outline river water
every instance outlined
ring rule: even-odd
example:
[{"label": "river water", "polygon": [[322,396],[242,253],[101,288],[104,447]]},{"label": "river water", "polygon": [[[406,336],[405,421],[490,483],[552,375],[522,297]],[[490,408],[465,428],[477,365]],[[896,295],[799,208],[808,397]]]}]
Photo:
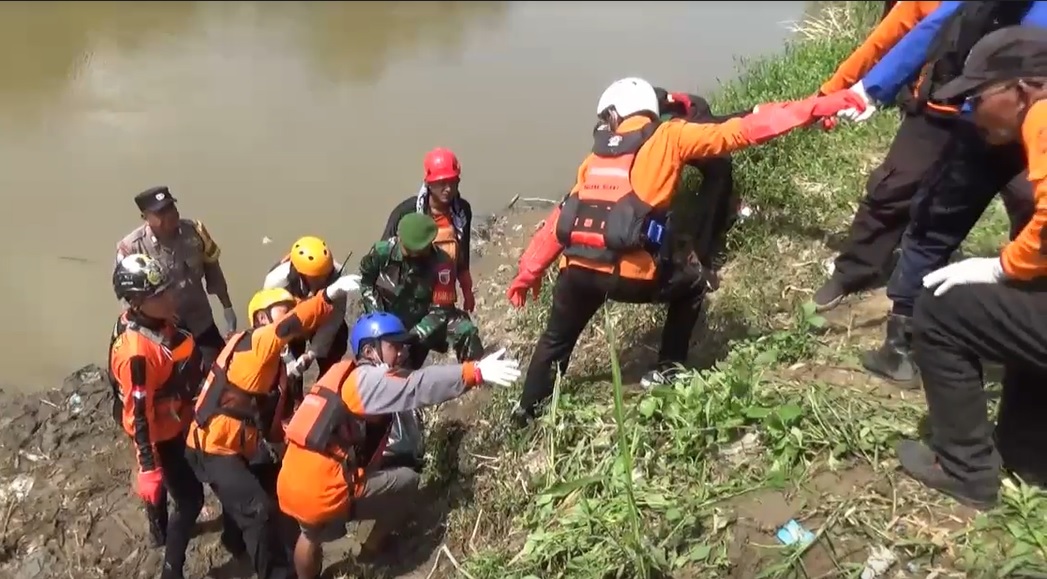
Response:
[{"label": "river water", "polygon": [[430,2],[8,2],[0,3],[0,186],[7,210],[0,212],[3,318],[0,385],[26,391],[50,388],[82,364],[103,361],[117,306],[109,284],[116,240],[141,222],[132,197],[149,186],[167,184],[179,200],[183,216],[203,220],[224,250],[222,259],[239,316],[269,267],[299,234],[320,234],[341,254],[353,248],[357,258],[380,233],[392,205],[418,190],[423,152],[435,146],[453,147],[463,164],[462,190],[479,214],[499,209],[514,195],[557,197],[569,183],[587,149],[596,99],[610,80],[636,74],[668,88],[707,92],[734,73],[734,58],[777,51],[788,34],[786,23],[802,16],[805,2]]}]

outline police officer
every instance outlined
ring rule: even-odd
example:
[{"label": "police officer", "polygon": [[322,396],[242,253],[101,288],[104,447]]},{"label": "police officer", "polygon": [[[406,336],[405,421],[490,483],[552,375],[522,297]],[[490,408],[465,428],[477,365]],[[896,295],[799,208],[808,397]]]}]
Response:
[{"label": "police officer", "polygon": [[[926,289],[917,302],[913,324],[913,350],[923,378],[931,432],[929,445],[909,439],[898,444],[897,453],[902,469],[922,483],[978,508],[991,507],[998,498],[1000,463],[1030,482],[1047,483],[1047,427],[1043,417],[1047,404],[1047,256],[1044,228],[1047,216],[1047,29],[1022,26],[1002,29],[985,36],[971,52],[960,77],[940,88],[935,98],[969,98],[974,107],[974,120],[993,144],[1017,143],[1028,158],[1028,173],[1036,193],[1036,215],[999,256],[966,259],[930,273],[922,280]],[[981,360],[1002,361],[1005,371],[994,444],[983,381]]]},{"label": "police officer", "polygon": [[214,321],[208,294],[217,296],[223,307],[227,332],[233,332],[237,326],[237,318],[230,298],[226,279],[219,261],[221,251],[202,222],[181,218],[176,205],[176,200],[166,186],[156,186],[135,195],[135,201],[144,222],[117,243],[116,256],[117,264],[126,256],[136,253],[144,254],[158,261],[171,276],[177,302],[179,323],[191,332],[204,357],[205,367],[226,344]]},{"label": "police officer", "polygon": [[396,237],[376,243],[360,263],[360,282],[362,301],[366,313],[387,312],[398,316],[416,339],[410,350],[410,369],[420,368],[431,350],[446,352],[450,346],[459,361],[476,360],[484,352],[478,329],[467,313],[455,306],[457,263],[448,254],[432,245],[437,235],[437,225],[432,217],[424,213],[409,213],[401,218],[398,224]]}]

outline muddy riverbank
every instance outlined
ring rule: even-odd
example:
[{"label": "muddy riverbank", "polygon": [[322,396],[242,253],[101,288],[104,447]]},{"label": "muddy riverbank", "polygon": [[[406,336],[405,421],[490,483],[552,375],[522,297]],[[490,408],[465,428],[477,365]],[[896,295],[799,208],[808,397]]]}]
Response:
[{"label": "muddy riverbank", "polygon": [[[161,566],[162,549],[148,548],[146,518],[130,488],[133,449],[111,416],[111,390],[99,365],[88,365],[69,376],[59,387],[32,394],[0,389],[0,578],[25,579],[154,577]],[[501,215],[479,220],[475,233],[478,276],[477,316],[488,344],[512,346],[504,297],[504,283],[525,240],[548,206],[538,201],[539,209],[520,201]],[[401,577],[425,577],[444,530],[438,520],[446,514],[450,480],[437,475],[427,489],[431,513],[422,514],[388,560],[375,562],[375,566]],[[245,570],[233,563],[218,543],[216,519],[220,509],[209,497],[209,508],[200,518],[197,537],[191,543],[186,577],[240,577]],[[467,425],[486,395],[479,391],[433,412],[433,435],[438,453],[447,448],[446,440]],[[327,564],[333,566],[324,577],[337,577],[350,558],[356,541],[351,537],[327,549]]]}]

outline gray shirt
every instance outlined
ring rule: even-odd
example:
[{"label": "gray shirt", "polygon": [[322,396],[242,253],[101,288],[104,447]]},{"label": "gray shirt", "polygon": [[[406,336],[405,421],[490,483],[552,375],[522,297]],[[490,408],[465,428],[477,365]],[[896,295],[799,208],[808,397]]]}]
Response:
[{"label": "gray shirt", "polygon": [[172,277],[178,308],[178,315],[182,323],[197,337],[214,324],[213,314],[207,294],[218,295],[228,292],[227,283],[219,262],[221,251],[201,222],[182,218],[176,238],[169,242],[161,242],[144,223],[120,240],[116,250],[116,264],[129,254],[142,253],[159,261]]}]

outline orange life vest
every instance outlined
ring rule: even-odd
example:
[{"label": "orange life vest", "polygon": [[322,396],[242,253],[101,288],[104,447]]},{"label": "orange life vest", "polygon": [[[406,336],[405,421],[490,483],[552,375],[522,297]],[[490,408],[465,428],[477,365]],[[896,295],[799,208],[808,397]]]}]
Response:
[{"label": "orange life vest", "polygon": [[[263,402],[272,395],[272,391],[262,394],[248,392],[238,387],[229,380],[227,372],[231,358],[243,341],[250,339],[250,330],[244,330],[232,336],[217,358],[204,384],[196,405],[194,420],[199,428],[204,428],[215,415],[223,415],[238,420],[256,428],[265,435],[265,428],[261,419]],[[279,400],[269,435],[276,434],[279,439],[279,430],[275,427],[282,422],[281,413],[286,399],[287,381],[286,372],[282,370],[277,371]]]},{"label": "orange life vest", "polygon": [[168,357],[170,364],[170,373],[164,382],[154,392],[154,409],[173,414],[169,418],[182,424],[183,408],[187,409],[184,416],[188,416],[187,408],[200,385],[203,376],[202,355],[189,331],[177,328],[170,335],[145,327],[129,319],[126,313],[120,315],[114,327],[110,342],[107,375],[113,394],[113,417],[129,434],[133,434],[132,426],[134,418],[130,408],[123,407],[129,393],[123,390],[130,385],[119,385],[113,373],[113,354],[115,346],[129,333],[135,333],[162,350]]},{"label": "orange life vest", "polygon": [[287,426],[285,433],[286,441],[305,449],[352,463],[356,461],[353,450],[355,445],[363,439],[363,426],[361,420],[350,413],[342,398],[342,386],[356,367],[355,360],[344,360],[335,364],[315,383],[299,405]]},{"label": "orange life vest", "polygon": [[639,130],[621,134],[615,133],[608,128],[594,132],[594,147],[584,176],[577,191],[568,196],[562,207],[556,226],[556,238],[565,248],[563,254],[568,258],[575,257],[607,264],[617,264],[623,254],[647,248],[645,225],[654,208],[632,187],[631,174],[636,155],[659,126],[658,122],[651,122]]}]

